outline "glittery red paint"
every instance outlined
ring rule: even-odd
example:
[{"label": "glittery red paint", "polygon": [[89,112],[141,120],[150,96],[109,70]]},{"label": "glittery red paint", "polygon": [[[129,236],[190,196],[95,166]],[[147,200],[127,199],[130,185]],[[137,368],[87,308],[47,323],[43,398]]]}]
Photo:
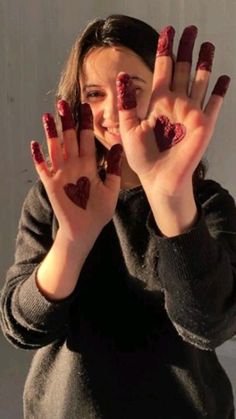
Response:
[{"label": "glittery red paint", "polygon": [[89,199],[90,189],[90,180],[86,177],[80,177],[77,182],[76,184],[70,183],[69,183],[64,186],[64,190],[67,195],[72,202],[79,207],[83,209],[86,209],[88,200]]},{"label": "glittery red paint", "polygon": [[192,53],[194,45],[198,30],[196,26],[192,25],[185,28],[181,37],[178,49],[177,58],[177,62],[187,62],[192,63]]},{"label": "glittery red paint", "polygon": [[129,75],[125,73],[121,73],[117,78],[116,82],[117,92],[117,102],[118,110],[128,110],[136,107],[137,106],[136,97],[136,93],[135,88],[131,79]]},{"label": "glittery red paint", "polygon": [[158,118],[157,119],[156,124],[154,130],[157,143],[158,147],[161,152],[172,147],[183,139],[186,133],[186,129],[184,125],[180,123],[177,123],[171,124],[168,117],[167,117],[163,115]]},{"label": "glittery red paint", "polygon": [[34,160],[37,164],[44,162],[44,159],[42,153],[41,154],[39,143],[36,141],[32,141],[31,144],[31,150],[32,156]]},{"label": "glittery red paint", "polygon": [[118,176],[121,176],[121,159],[123,148],[121,144],[116,144],[112,146],[108,154],[107,161],[107,173],[112,174],[114,174]]},{"label": "glittery red paint", "polygon": [[214,57],[215,48],[213,44],[209,42],[206,42],[202,44],[200,49],[198,61],[196,66],[196,70],[203,70],[211,72],[212,68],[212,65]]},{"label": "glittery red paint", "polygon": [[43,124],[49,138],[54,138],[58,137],[57,131],[55,123],[53,116],[49,113],[45,113],[42,117]]},{"label": "glittery red paint", "polygon": [[223,75],[219,77],[212,92],[212,94],[218,95],[224,97],[228,89],[230,82],[230,77],[226,75]]},{"label": "glittery red paint", "polygon": [[72,129],[76,126],[75,125],[71,111],[68,103],[64,100],[60,100],[59,102],[58,100],[57,107],[58,111],[61,118],[62,128],[63,131],[70,129]]},{"label": "glittery red paint", "polygon": [[93,128],[93,116],[90,105],[86,103],[82,103],[80,106],[80,123],[79,128],[80,130],[85,129],[92,130]]},{"label": "glittery red paint", "polygon": [[166,26],[161,32],[158,41],[157,53],[157,57],[164,56],[170,56],[172,57],[173,42],[175,33],[175,29],[171,26]]}]

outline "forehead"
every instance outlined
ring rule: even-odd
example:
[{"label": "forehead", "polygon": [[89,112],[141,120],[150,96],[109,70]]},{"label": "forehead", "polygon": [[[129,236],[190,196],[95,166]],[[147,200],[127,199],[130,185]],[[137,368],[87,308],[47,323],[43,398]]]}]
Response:
[{"label": "forehead", "polygon": [[84,60],[80,77],[81,83],[92,82],[96,79],[97,80],[105,80],[114,79],[120,71],[124,71],[131,75],[134,74],[139,76],[146,77],[150,76],[151,72],[149,69],[139,56],[129,49],[124,47],[115,46],[113,47],[105,47],[97,48],[93,50],[88,53]]}]

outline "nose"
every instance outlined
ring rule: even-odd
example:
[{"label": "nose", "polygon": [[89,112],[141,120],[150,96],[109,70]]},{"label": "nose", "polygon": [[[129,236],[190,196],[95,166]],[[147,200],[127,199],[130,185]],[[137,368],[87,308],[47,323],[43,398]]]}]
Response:
[{"label": "nose", "polygon": [[103,111],[103,116],[104,124],[106,127],[113,126],[111,127],[119,126],[119,120],[117,102],[117,98],[116,93],[112,93],[108,95],[107,94],[106,98],[103,103],[104,106]]}]

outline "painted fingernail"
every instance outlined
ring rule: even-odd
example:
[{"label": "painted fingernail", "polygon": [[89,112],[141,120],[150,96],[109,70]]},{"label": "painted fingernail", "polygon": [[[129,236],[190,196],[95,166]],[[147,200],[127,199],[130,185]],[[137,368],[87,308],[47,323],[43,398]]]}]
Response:
[{"label": "painted fingernail", "polygon": [[57,108],[60,116],[61,117],[62,129],[64,131],[66,130],[75,128],[75,124],[73,118],[69,105],[65,100],[59,100],[57,104]]},{"label": "painted fingernail", "polygon": [[175,33],[175,29],[171,26],[166,26],[160,33],[160,35],[158,40],[157,55],[158,57],[163,56],[172,56],[173,44],[174,37]]},{"label": "painted fingernail", "polygon": [[228,89],[230,82],[230,77],[226,75],[223,75],[219,77],[212,92],[212,96],[213,94],[218,95],[224,97]]},{"label": "painted fingernail", "polygon": [[136,107],[137,106],[136,97],[136,93],[135,88],[131,79],[129,75],[125,73],[120,73],[117,77],[116,81],[117,95],[117,102],[118,110],[128,110]]},{"label": "painted fingernail", "polygon": [[58,137],[58,135],[55,123],[53,116],[49,113],[44,113],[42,117],[43,125],[47,133],[47,136],[50,138],[54,138]]},{"label": "painted fingernail", "polygon": [[213,59],[214,59],[215,46],[211,43],[210,42],[206,42],[201,45],[201,46],[199,54],[198,61],[196,66],[196,70],[203,70],[211,72],[212,68]]},{"label": "painted fingernail", "polygon": [[81,208],[86,209],[90,193],[90,180],[86,177],[84,176],[79,178],[76,184],[70,183],[69,183],[64,186],[64,190],[69,199],[76,205]]},{"label": "painted fingernail", "polygon": [[36,141],[31,141],[31,150],[32,156],[35,162],[38,164],[42,163],[44,160],[43,156],[40,149],[39,143]]},{"label": "painted fingernail", "polygon": [[112,174],[114,174],[118,176],[121,176],[121,168],[122,156],[123,148],[121,144],[116,144],[112,146],[108,154],[107,161],[107,173]]},{"label": "painted fingernail", "polygon": [[192,63],[192,53],[194,45],[198,30],[196,26],[192,25],[185,28],[181,37],[178,49],[177,58],[176,62],[187,62]]},{"label": "painted fingernail", "polygon": [[80,106],[80,130],[85,129],[92,130],[93,128],[93,116],[90,105],[87,103],[81,103]]}]

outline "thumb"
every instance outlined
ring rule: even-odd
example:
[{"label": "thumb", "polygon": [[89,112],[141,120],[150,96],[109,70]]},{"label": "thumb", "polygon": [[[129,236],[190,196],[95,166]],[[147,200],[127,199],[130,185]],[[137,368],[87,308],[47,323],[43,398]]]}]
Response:
[{"label": "thumb", "polygon": [[128,74],[124,72],[120,72],[116,79],[117,99],[117,103],[119,114],[120,130],[124,133],[134,128],[139,125],[139,120],[137,116],[137,111],[136,92],[135,87],[131,78]]},{"label": "thumb", "polygon": [[104,183],[108,188],[113,190],[116,189],[120,189],[121,179],[121,169],[123,152],[123,148],[121,144],[116,144],[111,147],[111,148],[108,153],[107,162],[106,178]]}]

